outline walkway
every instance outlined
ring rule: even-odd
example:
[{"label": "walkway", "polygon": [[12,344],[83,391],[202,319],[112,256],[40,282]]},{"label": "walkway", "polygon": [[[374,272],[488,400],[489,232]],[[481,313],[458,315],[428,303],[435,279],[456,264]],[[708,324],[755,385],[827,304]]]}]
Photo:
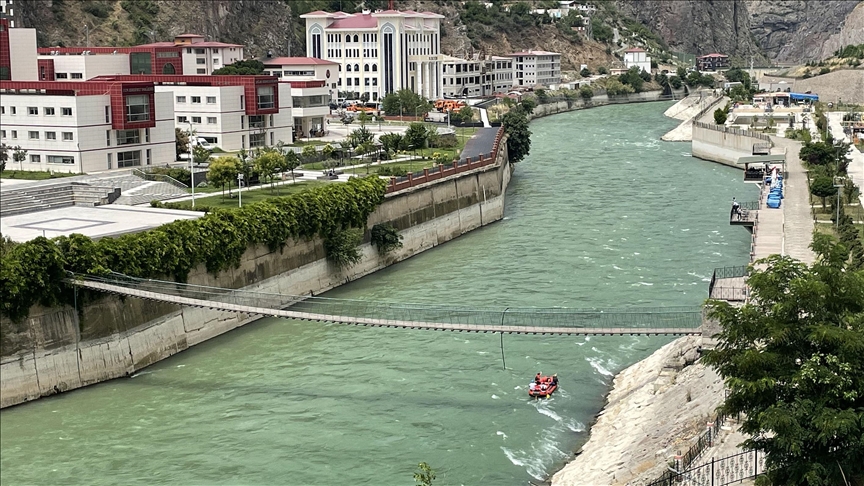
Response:
[{"label": "walkway", "polygon": [[478,128],[474,135],[467,141],[459,159],[464,160],[470,158],[473,160],[482,155],[487,155],[492,151],[499,128],[500,127],[494,127],[490,128]]},{"label": "walkway", "polygon": [[305,296],[293,296],[238,289],[226,289],[115,275],[108,277],[74,275],[68,283],[93,290],[187,306],[274,317],[378,327],[448,331],[520,334],[595,335],[701,335],[702,309],[687,307],[615,309],[518,308],[485,309],[333,299]]},{"label": "walkway", "polygon": [[[864,153],[860,152],[853,144],[848,153],[848,157],[852,159],[847,170],[848,174],[859,188],[864,188]],[[850,139],[844,132],[841,123],[844,112],[828,112],[827,116],[829,124],[829,128],[832,135],[836,140],[840,140],[849,143]],[[862,205],[864,205],[864,191],[859,196]]]},{"label": "walkway", "polygon": [[[787,176],[784,182],[784,198],[781,205],[783,216],[783,220],[781,232],[783,238],[781,255],[786,255],[811,265],[815,259],[813,251],[809,248],[814,230],[814,223],[811,213],[807,174],[798,156],[802,143],[780,137],[770,136],[776,147],[786,150],[786,164]],[[759,221],[760,223],[759,234],[766,232],[762,225],[763,218],[762,213],[773,211],[769,209],[764,212],[760,211]],[[757,255],[761,254],[759,247],[761,243],[760,236],[757,235],[756,249]]]}]

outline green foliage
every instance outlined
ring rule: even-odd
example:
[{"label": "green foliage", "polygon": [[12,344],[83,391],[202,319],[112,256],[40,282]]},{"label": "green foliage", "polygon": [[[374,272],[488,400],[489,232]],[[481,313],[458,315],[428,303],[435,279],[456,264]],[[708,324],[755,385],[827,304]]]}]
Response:
[{"label": "green foliage", "polygon": [[474,110],[469,106],[467,105],[462,107],[459,111],[451,115],[451,119],[455,120],[458,123],[469,123],[473,121],[474,117]]},{"label": "green foliage", "polygon": [[585,78],[592,76],[592,72],[586,67],[587,68],[583,68],[580,72],[580,76],[582,77]]},{"label": "green foliage", "polygon": [[418,486],[431,486],[436,476],[433,469],[425,462],[418,463],[419,472],[414,473],[414,479],[418,484]]},{"label": "green foliage", "polygon": [[812,136],[809,130],[803,129],[787,129],[785,132],[785,138],[792,140],[800,140],[805,142],[805,144],[811,142]]},{"label": "green foliage", "polygon": [[405,176],[409,173],[406,168],[398,166],[392,167],[388,165],[379,168],[377,172],[379,176],[386,176],[401,177]]},{"label": "green foliage", "polygon": [[108,18],[111,12],[111,7],[103,1],[92,1],[83,3],[81,8],[84,12],[92,15],[98,18],[103,19]]},{"label": "green foliage", "polygon": [[845,485],[844,474],[852,483],[864,477],[864,381],[864,272],[847,268],[849,249],[829,236],[816,233],[811,246],[819,257],[810,267],[788,257],[774,255],[757,262],[748,279],[752,299],[741,307],[718,301],[709,301],[709,316],[720,323],[717,348],[706,353],[702,360],[723,375],[728,393],[721,410],[729,415],[742,414],[741,432],[750,437],[743,444],[767,453],[767,483],[778,485]]},{"label": "green foliage", "polygon": [[141,44],[151,42],[150,33],[154,26],[153,21],[159,13],[159,5],[153,0],[121,0],[120,4],[122,9],[128,13],[129,19],[135,27],[134,38],[135,42]]},{"label": "green foliage", "polygon": [[23,319],[34,304],[53,305],[70,292],[62,282],[66,270],[100,275],[108,270],[142,278],[158,278],[171,277],[183,282],[191,270],[201,263],[213,274],[239,265],[242,255],[250,245],[265,245],[273,251],[281,249],[292,238],[329,237],[344,228],[365,228],[368,216],[383,200],[387,185],[386,181],[377,177],[352,179],[344,184],[329,184],[313,188],[288,196],[272,198],[233,209],[217,209],[196,220],[179,220],[148,231],[93,241],[79,234],[49,240],[42,237],[15,246],[0,258],[0,292],[3,296],[0,314],[16,321]]},{"label": "green foliage", "polygon": [[399,234],[397,230],[390,224],[375,224],[371,231],[371,243],[376,246],[379,253],[383,255],[403,246],[402,242],[403,236]]},{"label": "green foliage", "polygon": [[4,236],[0,233],[0,258],[4,257],[8,253],[15,247],[18,246],[19,243],[12,241],[8,236]]},{"label": "green foliage", "polygon": [[715,124],[720,125],[724,125],[727,120],[728,116],[728,109],[724,108],[719,108],[714,111],[713,117],[714,117]]},{"label": "green foliage", "polygon": [[166,175],[188,186],[191,186],[191,174],[189,170],[181,167],[151,167],[148,172],[154,174]]},{"label": "green foliage", "polygon": [[422,115],[429,112],[433,107],[427,99],[406,88],[400,91],[388,93],[381,101],[383,109],[386,115],[393,116],[403,115],[406,116]]},{"label": "green foliage", "polygon": [[596,17],[592,17],[591,21],[591,30],[593,38],[596,42],[607,43],[612,42],[614,36],[612,28],[604,23]]},{"label": "green foliage", "polygon": [[[633,88],[633,92],[639,93],[644,85],[644,80],[641,75],[642,72],[640,68],[636,66],[633,66],[625,73],[619,76],[619,79],[622,84],[628,85]],[[650,74],[649,77],[650,80]]]},{"label": "green foliage", "polygon": [[204,164],[210,162],[210,155],[213,153],[209,150],[200,145],[194,145],[192,150],[192,154],[193,160],[195,164]]},{"label": "green foliage", "polygon": [[265,68],[264,64],[260,61],[252,59],[247,60],[240,60],[221,68],[217,69],[212,72],[213,75],[259,75],[263,74]]},{"label": "green foliage", "polygon": [[380,136],[379,140],[382,145],[384,150],[390,152],[396,152],[402,148],[403,144],[403,136],[398,133],[387,133]]},{"label": "green foliage", "polygon": [[608,69],[604,66],[600,66],[598,69],[598,74],[599,74],[603,75],[608,74]]},{"label": "green foliage", "polygon": [[579,94],[581,98],[585,101],[589,101],[593,98],[594,94],[593,89],[589,86],[582,86],[581,88],[580,86]]},{"label": "green foliage", "polygon": [[857,45],[848,45],[834,52],[834,56],[840,58],[847,58],[864,59],[864,44]]},{"label": "green foliage", "polygon": [[271,190],[275,191],[275,183],[276,175],[280,172],[284,165],[284,156],[276,150],[266,150],[254,159],[253,165],[255,170],[263,177],[266,177],[269,181],[271,185]]},{"label": "green foliage", "polygon": [[520,106],[523,111],[527,114],[531,114],[534,110],[537,105],[533,99],[529,98],[523,97],[520,102]]},{"label": "green foliage", "polygon": [[748,102],[752,100],[752,96],[751,91],[747,89],[744,85],[736,85],[729,90],[729,96],[733,102]]},{"label": "green foliage", "polygon": [[412,122],[409,126],[404,135],[404,141],[408,149],[412,149],[412,150],[424,148],[427,141],[428,131],[423,123],[417,122]]},{"label": "green foliage", "polygon": [[698,71],[694,71],[689,73],[686,77],[685,81],[687,85],[691,87],[702,86],[709,87],[713,87],[715,79],[712,75],[704,75]]},{"label": "green foliage", "polygon": [[524,159],[530,152],[531,141],[530,137],[529,122],[526,112],[521,106],[508,112],[502,117],[502,125],[508,137],[507,140],[508,158],[511,163],[517,163]]},{"label": "green foliage", "polygon": [[319,158],[319,154],[315,146],[311,145],[307,145],[303,147],[301,155],[304,162],[309,162]]},{"label": "green foliage", "polygon": [[832,177],[825,175],[815,177],[810,183],[810,193],[820,198],[823,209],[825,208],[825,201],[826,197],[830,197],[837,194],[837,189],[834,185]]},{"label": "green foliage", "polygon": [[215,159],[210,163],[207,178],[210,184],[220,186],[224,189],[227,184],[230,196],[232,183],[237,180],[237,176],[241,169],[241,162],[237,157],[223,156]]},{"label": "green foliage", "polygon": [[534,93],[536,97],[539,104],[545,104],[549,102],[549,96],[545,89],[540,88],[536,89],[535,89]]},{"label": "green foliage", "polygon": [[354,228],[333,230],[326,238],[324,242],[324,246],[327,260],[341,268],[346,268],[352,266],[357,263],[362,259],[362,255],[357,247],[361,243],[362,237],[362,231]]},{"label": "green foliage", "polygon": [[608,96],[613,96],[618,95],[629,94],[634,92],[634,87],[624,84],[615,77],[611,77],[606,80],[605,87]]},{"label": "green foliage", "polygon": [[175,127],[175,149],[177,158],[179,161],[181,154],[188,154],[189,150],[189,132],[183,130]]},{"label": "green foliage", "polygon": [[850,144],[841,142],[836,142],[823,141],[819,142],[805,142],[802,148],[799,152],[799,158],[811,166],[832,166],[837,174],[845,174],[850,160],[847,156]]},{"label": "green foliage", "polygon": [[751,89],[752,81],[748,72],[745,70],[735,67],[737,68],[732,68],[726,71],[724,74],[728,82],[741,82],[745,89],[749,90]]}]

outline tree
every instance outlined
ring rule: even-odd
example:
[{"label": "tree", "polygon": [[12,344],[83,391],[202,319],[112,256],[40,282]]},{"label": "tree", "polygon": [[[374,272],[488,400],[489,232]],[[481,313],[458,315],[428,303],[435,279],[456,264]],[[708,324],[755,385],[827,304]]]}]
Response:
[{"label": "tree", "polygon": [[520,108],[508,111],[502,118],[502,124],[508,137],[507,142],[508,158],[511,163],[517,163],[524,159],[530,152],[531,139],[530,138],[529,121],[525,111]]},{"label": "tree", "polygon": [[549,102],[549,98],[548,94],[545,89],[539,88],[534,91],[536,97],[539,104],[545,104]]},{"label": "tree", "polygon": [[608,74],[608,69],[604,66],[600,66],[598,69],[598,74],[604,75]]},{"label": "tree", "polygon": [[591,87],[589,86],[584,86],[580,87],[579,93],[581,97],[585,102],[589,102],[593,97],[594,93]]},{"label": "tree", "polygon": [[821,203],[823,210],[825,207],[825,198],[837,195],[837,189],[834,185],[832,177],[825,175],[819,175],[810,182],[810,193],[815,196],[821,198]]},{"label": "tree", "polygon": [[580,76],[584,78],[590,77],[592,74],[592,72],[586,67],[587,68],[583,68],[580,72]]},{"label": "tree", "polygon": [[686,79],[688,74],[687,70],[683,67],[679,66],[676,71],[676,74],[678,78],[682,80]]},{"label": "tree", "polygon": [[736,85],[729,90],[729,96],[733,102],[747,102],[752,99],[750,91],[742,85]]},{"label": "tree", "polygon": [[215,159],[210,163],[207,178],[213,184],[221,186],[223,190],[223,199],[224,197],[224,188],[227,183],[228,186],[229,198],[231,195],[231,184],[236,180],[241,168],[241,164],[239,159],[235,157],[223,156]]},{"label": "tree", "polygon": [[332,156],[335,150],[333,146],[332,145],[328,143],[323,147],[321,152],[325,158],[330,159]]},{"label": "tree", "polygon": [[12,158],[14,162],[18,163],[19,167],[21,166],[26,159],[27,154],[27,150],[18,145],[12,148],[13,152]]},{"label": "tree", "polygon": [[409,126],[404,135],[404,139],[409,148],[413,150],[424,147],[427,140],[428,133],[424,124],[417,122],[413,122]]},{"label": "tree", "polygon": [[629,94],[634,92],[634,88],[632,86],[626,85],[621,82],[617,79],[613,78],[609,78],[606,82],[605,86],[607,94],[611,96],[625,94]]},{"label": "tree", "polygon": [[291,172],[292,182],[296,182],[294,171],[296,168],[300,166],[300,160],[297,154],[293,150],[289,150],[284,154],[283,161],[283,169]]},{"label": "tree", "polygon": [[727,110],[723,108],[719,108],[714,111],[714,118],[715,124],[720,125],[724,125],[727,120],[728,116]]},{"label": "tree", "polygon": [[254,159],[254,169],[262,176],[268,178],[271,185],[271,192],[275,192],[275,184],[276,174],[280,172],[284,164],[284,155],[275,150],[266,150]]},{"label": "tree", "polygon": [[724,378],[728,392],[720,411],[730,415],[742,414],[741,432],[750,437],[742,445],[766,452],[767,477],[756,484],[793,485],[840,485],[864,479],[864,332],[864,270],[851,271],[847,266],[848,248],[827,235],[815,233],[811,247],[819,258],[810,266],[785,256],[773,255],[757,262],[748,279],[752,299],[739,308],[722,301],[708,301],[709,317],[718,321],[721,329],[716,349],[706,353],[703,360]]},{"label": "tree", "polygon": [[[833,145],[826,142],[805,142],[799,153],[799,158],[808,164],[826,166],[830,165],[836,161],[838,151]],[[845,148],[848,150],[848,146]]]},{"label": "tree", "polygon": [[471,106],[466,105],[461,108],[456,114],[457,116],[456,120],[462,123],[468,123],[473,122],[474,112]]},{"label": "tree", "polygon": [[533,99],[529,98],[523,97],[520,103],[521,108],[523,109],[526,114],[531,114],[537,105]]},{"label": "tree", "polygon": [[625,73],[620,75],[619,79],[622,84],[628,85],[632,87],[634,92],[640,92],[644,83],[644,81],[641,75],[641,70],[638,66],[633,66]]},{"label": "tree", "polygon": [[751,80],[750,76],[748,72],[740,68],[731,68],[724,73],[726,78],[728,82],[741,82],[744,88],[748,91],[751,89]]},{"label": "tree", "polygon": [[395,153],[400,149],[403,143],[403,136],[398,133],[388,133],[380,136],[379,141],[383,147],[386,151]]},{"label": "tree", "polygon": [[347,143],[353,148],[355,148],[363,143],[373,141],[374,135],[366,127],[362,127],[352,131],[348,136]]},{"label": "tree", "polygon": [[418,486],[432,486],[432,483],[436,476],[433,469],[425,462],[418,463],[419,472],[414,472],[414,479],[418,484]]},{"label": "tree", "polygon": [[313,145],[307,145],[303,147],[301,155],[302,155],[303,161],[305,163],[313,162],[318,156],[318,152]]},{"label": "tree", "polygon": [[189,145],[190,139],[189,132],[183,130],[179,128],[175,128],[175,141],[176,159],[179,160],[181,159],[181,155],[188,154],[189,150]]},{"label": "tree", "polygon": [[241,60],[215,70],[211,73],[214,75],[260,75],[264,73],[265,65],[260,61],[251,59],[249,60]]},{"label": "tree", "polygon": [[669,77],[669,83],[672,87],[674,89],[680,89],[683,85],[682,78],[681,78],[676,75],[677,76],[673,76]]},{"label": "tree", "polygon": [[6,169],[6,164],[8,160],[9,156],[8,152],[11,148],[4,143],[0,143],[0,173]]},{"label": "tree", "polygon": [[193,162],[196,164],[203,164],[208,163],[210,159],[211,151],[207,149],[200,145],[193,145],[192,157],[193,155]]},{"label": "tree", "polygon": [[385,113],[390,116],[406,115],[411,116],[424,114],[431,110],[432,106],[427,99],[408,89],[404,89],[396,92],[387,93],[382,100],[382,107]]}]

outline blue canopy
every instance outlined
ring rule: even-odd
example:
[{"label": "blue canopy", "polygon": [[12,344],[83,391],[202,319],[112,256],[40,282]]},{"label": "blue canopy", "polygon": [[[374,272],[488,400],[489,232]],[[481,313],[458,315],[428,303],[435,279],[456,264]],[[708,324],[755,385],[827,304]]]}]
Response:
[{"label": "blue canopy", "polygon": [[819,99],[818,95],[814,94],[789,93],[790,99],[793,100],[801,100],[818,101]]}]

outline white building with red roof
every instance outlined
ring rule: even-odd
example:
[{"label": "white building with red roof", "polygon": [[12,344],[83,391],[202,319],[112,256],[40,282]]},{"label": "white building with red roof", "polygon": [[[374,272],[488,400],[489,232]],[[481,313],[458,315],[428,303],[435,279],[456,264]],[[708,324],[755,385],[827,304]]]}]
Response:
[{"label": "white building with red roof", "polygon": [[651,73],[651,59],[645,50],[637,47],[624,50],[624,62],[627,69],[634,67],[638,67],[642,71],[649,73]]},{"label": "white building with red roof", "polygon": [[291,106],[294,119],[294,131],[297,137],[307,137],[311,133],[316,133],[324,129],[325,118],[329,113],[329,103],[335,100],[338,95],[339,64],[334,61],[308,57],[273,57],[269,56],[259,59],[265,66],[265,73],[277,77],[281,84],[290,85]]},{"label": "white building with red roof", "polygon": [[318,11],[300,15],[306,22],[307,57],[336,61],[340,67],[336,81],[338,91],[349,93],[375,101],[392,92],[408,89],[430,99],[440,98],[443,94],[443,57],[440,47],[440,21],[444,16],[430,12],[386,10],[374,12],[366,11],[354,14]]},{"label": "white building with red roof", "polygon": [[513,59],[514,81],[513,86],[543,86],[556,85],[560,83],[561,75],[561,70],[560,66],[561,54],[547,51],[532,50],[517,52],[505,55]]}]

